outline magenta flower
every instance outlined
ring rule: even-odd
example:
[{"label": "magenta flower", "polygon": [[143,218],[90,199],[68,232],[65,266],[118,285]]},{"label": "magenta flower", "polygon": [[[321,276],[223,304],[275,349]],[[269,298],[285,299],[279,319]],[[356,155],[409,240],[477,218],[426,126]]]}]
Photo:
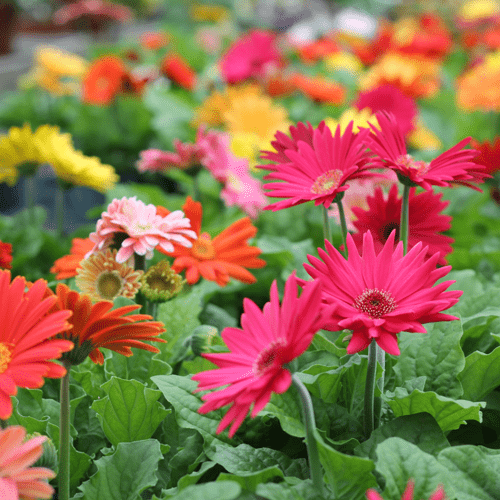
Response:
[{"label": "magenta flower", "polygon": [[482,191],[466,181],[471,180],[478,183],[484,181],[488,174],[481,172],[484,168],[471,160],[479,153],[473,149],[461,149],[471,141],[470,137],[464,139],[454,146],[446,151],[430,162],[418,161],[407,153],[403,131],[394,116],[389,113],[381,112],[376,114],[379,128],[372,127],[372,133],[368,139],[368,145],[373,152],[379,156],[385,166],[395,171],[402,182],[404,180],[413,186],[419,185],[427,190],[431,190],[431,185],[448,186],[453,182],[463,183],[476,190]]},{"label": "magenta flower", "polygon": [[394,248],[395,231],[393,231],[379,253],[376,253],[373,238],[370,232],[364,233],[361,257],[351,235],[347,234],[348,260],[344,258],[329,242],[325,241],[326,252],[321,248],[317,250],[322,260],[309,255],[308,259],[311,265],[304,264],[305,269],[312,278],[323,282],[322,300],[325,304],[335,307],[324,328],[331,331],[346,329],[353,330],[353,335],[347,347],[347,353],[351,354],[364,350],[374,339],[381,348],[390,354],[400,355],[397,336],[400,331],[426,333],[423,323],[454,320],[459,318],[439,312],[456,304],[463,291],[444,291],[455,281],[448,281],[432,286],[450,271],[451,265],[436,269],[439,253],[427,258],[427,248],[419,242],[404,256],[402,241]]},{"label": "magenta flower", "polygon": [[[414,500],[414,492],[415,482],[411,479],[410,479],[400,500]],[[445,494],[443,486],[439,485],[438,487],[428,500],[445,500]],[[384,500],[380,494],[372,489],[366,490],[366,496],[367,500]]]},{"label": "magenta flower", "polygon": [[96,231],[90,234],[89,238],[96,244],[93,249],[87,256],[95,251],[105,249],[113,243],[118,244],[115,237],[124,232],[119,250],[116,256],[116,261],[121,263],[126,261],[135,254],[144,255],[148,259],[152,258],[154,248],[158,246],[167,252],[173,252],[174,248],[171,242],[175,242],[186,247],[191,247],[193,243],[185,237],[196,239],[196,233],[190,229],[190,220],[184,217],[183,211],[175,211],[164,217],[157,215],[157,209],[153,204],[146,205],[135,197],[131,198],[124,197],[120,200],[114,199],[108,207],[107,211],[102,213],[102,217],[97,223]]},{"label": "magenta flower", "polygon": [[310,201],[314,201],[315,205],[323,204],[327,209],[339,193],[346,191],[350,185],[345,183],[352,179],[369,177],[377,175],[366,170],[372,166],[367,160],[366,147],[364,143],[369,130],[365,129],[358,133],[353,133],[353,122],[351,122],[342,135],[338,125],[333,136],[329,128],[323,124],[314,129],[312,136],[312,144],[301,140],[295,140],[296,148],[282,150],[283,138],[277,138],[280,142],[278,152],[280,162],[285,156],[289,161],[271,165],[262,165],[261,168],[272,171],[263,178],[283,181],[265,184],[264,188],[272,190],[266,193],[269,197],[287,198],[265,207],[274,211]]},{"label": "magenta flower", "polygon": [[272,393],[283,393],[291,386],[291,375],[285,365],[302,354],[309,346],[315,333],[321,328],[324,322],[324,313],[321,308],[321,284],[316,282],[306,285],[299,299],[296,275],[292,274],[285,284],[283,300],[280,306],[276,280],[272,284],[270,292],[270,300],[261,311],[254,302],[246,298],[243,303],[244,313],[241,318],[242,329],[228,327],[223,330],[222,336],[231,353],[204,354],[202,355],[220,368],[196,374],[191,378],[199,382],[197,391],[226,387],[202,396],[204,403],[198,411],[204,414],[227,405],[231,405],[218,427],[217,434],[230,425],[229,437],[233,436],[249,412],[253,419],[269,401]]},{"label": "magenta flower", "polygon": [[107,21],[112,21],[125,22],[133,19],[132,11],[127,7],[100,0],[78,0],[62,7],[55,12],[53,17],[56,24],[65,24],[82,18],[86,18],[92,22],[101,24]]},{"label": "magenta flower", "polygon": [[269,32],[255,29],[251,31],[235,42],[222,57],[220,63],[220,69],[223,80],[227,83],[234,84],[250,78],[262,78],[270,71],[281,65],[281,56],[275,44],[275,35]]}]

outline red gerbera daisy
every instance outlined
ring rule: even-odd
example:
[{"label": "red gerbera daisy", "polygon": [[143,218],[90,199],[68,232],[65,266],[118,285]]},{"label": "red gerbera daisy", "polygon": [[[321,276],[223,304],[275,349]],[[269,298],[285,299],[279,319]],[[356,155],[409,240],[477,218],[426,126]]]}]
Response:
[{"label": "red gerbera daisy", "polygon": [[480,153],[473,161],[480,165],[485,166],[485,173],[492,175],[500,170],[500,137],[496,137],[493,142],[485,141],[481,143],[472,138],[471,144],[474,149]]},{"label": "red gerbera daisy", "polygon": [[84,102],[92,104],[101,105],[109,104],[120,91],[128,75],[128,73],[121,59],[115,56],[108,55],[102,57],[95,61],[89,69],[82,82],[82,98]]},{"label": "red gerbera daisy", "polygon": [[462,294],[461,290],[444,292],[455,281],[448,281],[432,286],[450,271],[451,266],[436,268],[439,253],[427,258],[427,249],[419,242],[404,256],[402,241],[394,249],[395,231],[388,238],[380,253],[376,253],[372,235],[369,231],[363,235],[362,257],[349,233],[347,237],[348,257],[347,261],[326,239],[325,244],[326,251],[317,249],[322,260],[309,255],[308,260],[312,265],[304,264],[305,269],[312,278],[321,280],[323,284],[322,300],[325,304],[335,306],[324,328],[333,331],[348,329],[354,331],[346,352],[351,354],[364,350],[374,339],[381,348],[390,354],[400,355],[397,336],[400,331],[427,333],[422,323],[453,320],[458,318],[440,312],[454,305]]},{"label": "red gerbera daisy", "polygon": [[[409,228],[408,249],[421,242],[428,247],[428,258],[436,253],[441,254],[438,263],[442,265],[446,264],[445,256],[453,251],[450,245],[454,240],[450,237],[439,234],[450,229],[452,217],[441,213],[450,202],[441,200],[442,194],[435,194],[432,190],[423,192],[415,195],[415,189],[411,189],[409,196]],[[360,252],[363,244],[363,233],[370,231],[374,238],[374,244],[377,252],[382,249],[392,231],[396,229],[396,243],[399,239],[402,199],[398,197],[398,187],[393,184],[386,198],[381,188],[377,188],[372,196],[367,197],[368,209],[353,207],[352,212],[358,218],[352,223],[358,232],[353,235],[353,239]]]},{"label": "red gerbera daisy", "polygon": [[12,252],[12,244],[8,243],[5,243],[0,241],[0,268],[7,269],[11,269],[11,263],[13,259]]},{"label": "red gerbera daisy", "polygon": [[475,149],[461,149],[471,141],[469,136],[428,163],[423,161],[417,161],[407,153],[403,132],[397,121],[391,113],[380,112],[376,114],[379,128],[371,127],[373,132],[368,138],[368,145],[372,151],[380,157],[386,167],[390,168],[396,172],[400,181],[412,186],[419,185],[427,190],[431,190],[431,185],[450,186],[450,182],[460,182],[476,190],[482,191],[469,182],[483,182],[488,175],[484,172],[484,168],[471,160],[478,155]]},{"label": "red gerbera daisy", "polygon": [[341,127],[337,126],[334,137],[328,127],[321,124],[312,132],[312,143],[299,140],[295,140],[293,149],[282,150],[280,138],[278,153],[275,157],[280,162],[285,156],[288,161],[274,165],[261,165],[262,169],[273,170],[263,178],[268,179],[276,179],[284,182],[266,183],[263,188],[271,189],[266,196],[288,198],[264,208],[275,211],[312,200],[317,205],[323,204],[327,209],[338,194],[348,189],[346,183],[351,179],[373,176],[372,172],[366,171],[369,166],[366,155],[364,141],[369,130],[365,129],[356,134],[352,132],[354,122],[351,122],[342,135]]},{"label": "red gerbera daisy", "polygon": [[197,79],[196,73],[189,65],[185,59],[178,54],[171,53],[165,57],[161,64],[161,70],[168,78],[183,88],[189,90],[193,90],[196,85]]},{"label": "red gerbera daisy", "polygon": [[17,394],[17,387],[38,388],[44,384],[44,377],[59,378],[65,375],[66,371],[60,364],[49,361],[60,357],[62,353],[72,349],[72,343],[65,340],[51,339],[54,335],[71,327],[67,321],[71,314],[70,310],[62,310],[46,315],[55,302],[55,298],[46,298],[47,286],[45,280],[37,280],[25,294],[26,280],[18,276],[10,283],[10,271],[0,271],[0,419],[5,420],[9,418],[12,412],[12,405],[10,397]]},{"label": "red gerbera daisy", "polygon": [[[414,492],[415,482],[411,479],[410,479],[400,500],[414,500]],[[442,485],[440,485],[431,496],[428,500],[445,500],[445,494],[444,489]],[[372,489],[368,489],[366,493],[367,500],[384,500],[379,493]]]},{"label": "red gerbera daisy", "polygon": [[220,368],[196,374],[191,378],[199,383],[197,391],[229,386],[218,391],[207,394],[202,397],[205,402],[198,411],[203,414],[230,404],[230,408],[218,426],[217,433],[221,432],[230,425],[229,437],[233,436],[251,409],[251,418],[255,417],[269,401],[272,393],[282,394],[291,386],[291,373],[283,366],[302,354],[309,346],[315,333],[322,327],[324,317],[321,308],[321,291],[319,281],[305,286],[300,298],[298,298],[297,283],[294,273],[286,281],[283,300],[280,306],[276,281],[271,285],[270,300],[261,311],[254,302],[247,298],[243,302],[244,313],[241,318],[242,329],[228,327],[223,330],[222,336],[231,353],[201,354]]}]

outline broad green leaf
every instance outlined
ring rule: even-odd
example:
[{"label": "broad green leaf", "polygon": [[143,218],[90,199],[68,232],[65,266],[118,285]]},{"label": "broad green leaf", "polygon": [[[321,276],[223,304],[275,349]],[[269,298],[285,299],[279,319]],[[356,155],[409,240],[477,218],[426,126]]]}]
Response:
[{"label": "broad green leaf", "polygon": [[399,398],[396,390],[396,397],[387,401],[394,413],[396,417],[426,412],[433,416],[441,428],[444,433],[454,429],[458,429],[467,420],[476,420],[481,422],[481,415],[480,410],[486,404],[462,400],[456,400],[439,395],[434,392],[423,392],[416,390],[410,394],[403,397]]},{"label": "broad green leaf", "polygon": [[407,381],[422,376],[427,376],[425,390],[434,392],[452,398],[457,398],[461,396],[463,391],[460,383],[457,377],[465,365],[465,358],[460,346],[460,339],[462,335],[461,321],[432,323],[426,326],[428,334],[419,334],[403,332],[399,335],[399,344],[401,353],[394,367],[396,375],[396,385],[401,386]]},{"label": "broad green leaf", "polygon": [[270,402],[265,407],[259,414],[262,415],[271,415],[277,417],[279,420],[283,431],[295,437],[305,437],[305,431],[302,423],[301,412],[297,399],[298,395],[295,388],[292,385],[289,390],[282,394],[272,394]]},{"label": "broad green leaf", "polygon": [[160,497],[160,500],[212,500],[233,500],[239,497],[241,491],[241,487],[237,482],[230,480],[220,481],[200,484],[190,485],[174,496],[164,496]]},{"label": "broad green leaf", "polygon": [[222,418],[222,410],[211,411],[205,415],[198,414],[198,410],[202,403],[199,397],[192,393],[197,388],[197,383],[187,378],[175,375],[168,375],[166,376],[158,376],[152,377],[152,380],[175,409],[175,415],[179,426],[197,430],[203,437],[207,446],[221,441],[228,443],[233,442],[224,434],[216,435],[216,430]]},{"label": "broad green leaf", "polygon": [[[88,358],[85,362],[72,368],[71,371],[70,380],[72,379],[90,396],[94,399],[97,399],[103,395],[102,386],[107,380],[106,374],[102,365],[98,365],[94,363]],[[106,355],[105,353],[110,351],[105,350],[104,354],[106,359]]]},{"label": "broad green leaf", "polygon": [[443,432],[433,417],[427,413],[420,413],[412,415],[402,416],[389,422],[374,430],[369,439],[358,446],[354,451],[356,455],[368,457],[373,460],[376,460],[376,448],[382,442],[391,437],[401,437],[407,441],[416,445],[423,451],[433,455],[437,455],[442,450],[450,446],[450,445]]},{"label": "broad green leaf", "polygon": [[185,474],[193,472],[201,461],[206,458],[203,452],[203,446],[204,440],[200,433],[193,429],[180,429],[179,433],[182,438],[182,445],[179,450],[175,453],[169,461],[168,465],[171,470],[171,476],[170,483],[175,483]]},{"label": "broad green leaf", "polygon": [[459,376],[464,390],[464,397],[472,401],[478,401],[484,398],[490,392],[500,385],[500,347],[498,347],[488,354],[477,351],[468,356],[465,360],[465,368]]},{"label": "broad green leaf", "polygon": [[135,380],[125,380],[117,377],[113,377],[102,386],[107,396],[93,403],[92,407],[96,412],[107,438],[115,446],[122,442],[138,441],[151,437],[162,420],[169,413],[158,400],[161,395],[160,391],[154,390]]},{"label": "broad green leaf", "polygon": [[240,473],[236,474],[220,473],[216,481],[234,481],[241,485],[243,490],[254,493],[259,484],[261,484],[282,479],[283,475],[282,471],[277,467],[270,467],[260,471]]},{"label": "broad green leaf", "polygon": [[76,448],[90,455],[94,455],[103,448],[108,445],[108,443],[100,422],[95,411],[91,407],[94,400],[88,395],[77,408],[75,413],[74,426],[78,430],[78,434],[75,438],[75,444]]},{"label": "broad green leaf", "polygon": [[97,472],[87,481],[80,485],[80,491],[74,498],[82,498],[86,500],[138,500],[140,494],[147,488],[155,485],[157,481],[155,473],[162,456],[159,441],[152,439],[127,443],[119,443],[112,455],[102,457],[94,462]]},{"label": "broad green leaf", "polygon": [[336,498],[344,496],[348,498],[362,498],[367,489],[376,485],[376,480],[372,473],[375,467],[373,461],[363,458],[347,455],[337,451],[325,443],[318,432],[314,429],[314,435],[318,446],[320,459],[326,474],[326,478]]},{"label": "broad green leaf", "polygon": [[261,497],[267,500],[325,500],[325,498],[330,498],[330,496],[326,497],[317,492],[312,483],[311,480],[305,480],[293,485],[282,483],[277,484],[273,483],[260,484],[257,486],[256,493]]},{"label": "broad green leaf", "polygon": [[199,469],[189,474],[187,474],[180,478],[177,484],[178,489],[181,490],[192,484],[196,484],[206,472],[211,470],[218,465],[214,462],[210,461],[206,461],[201,464]]}]

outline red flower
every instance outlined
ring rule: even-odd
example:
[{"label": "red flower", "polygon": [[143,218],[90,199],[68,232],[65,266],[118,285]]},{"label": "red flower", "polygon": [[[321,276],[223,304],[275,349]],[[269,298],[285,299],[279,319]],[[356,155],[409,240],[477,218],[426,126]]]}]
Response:
[{"label": "red flower", "polygon": [[73,238],[70,254],[62,257],[56,260],[50,270],[50,272],[56,274],[55,280],[60,280],[73,277],[77,275],[77,270],[80,266],[80,262],[85,259],[85,255],[93,249],[94,243],[88,238],[84,239],[80,238]]},{"label": "red flower", "polygon": [[291,75],[290,79],[295,88],[314,101],[329,103],[338,105],[344,102],[346,94],[346,89],[341,85],[334,81],[326,79],[322,77],[312,77],[296,73]]},{"label": "red flower", "polygon": [[140,37],[140,43],[143,48],[151,50],[157,50],[166,46],[169,42],[170,38],[167,34],[164,33],[154,32],[143,33]]},{"label": "red flower", "polygon": [[[414,500],[414,492],[415,482],[411,479],[410,479],[400,500]],[[431,496],[428,500],[445,500],[445,493],[442,485],[440,485]],[[372,489],[368,489],[366,493],[367,500],[383,500],[379,493]]]},{"label": "red flower", "polygon": [[0,268],[7,269],[11,269],[11,263],[13,258],[12,255],[12,244],[8,243],[5,243],[0,241]]},{"label": "red flower", "polygon": [[[450,245],[455,240],[440,233],[450,229],[452,217],[441,213],[450,202],[441,200],[442,194],[435,194],[431,191],[426,191],[415,195],[415,189],[411,189],[409,199],[409,230],[408,249],[421,242],[427,247],[427,258],[437,253],[441,254],[438,263],[442,265],[446,264],[445,256],[453,251]],[[398,197],[398,187],[393,184],[386,198],[381,188],[376,188],[374,195],[367,197],[368,208],[365,210],[358,207],[353,207],[351,212],[358,218],[352,223],[358,232],[352,235],[358,251],[362,251],[363,239],[363,233],[370,231],[374,238],[375,251],[379,252],[385,244],[393,230],[396,230],[396,243],[399,239],[399,234],[402,199]]]},{"label": "red flower", "polygon": [[109,104],[122,89],[124,83],[128,76],[128,73],[121,59],[115,56],[108,55],[97,59],[91,66],[83,79],[82,96],[83,101],[90,104],[103,105]]},{"label": "red flower", "polygon": [[471,145],[476,151],[479,151],[479,155],[473,160],[477,164],[485,166],[485,170],[482,172],[492,175],[500,170],[500,137],[496,137],[493,142],[485,141],[481,143],[472,138]]},{"label": "red flower", "polygon": [[253,301],[245,298],[243,303],[244,313],[241,318],[242,329],[228,327],[223,330],[222,336],[231,353],[201,354],[220,368],[193,375],[192,379],[199,382],[197,391],[226,387],[220,390],[203,396],[204,405],[199,408],[199,413],[206,413],[230,404],[230,408],[218,426],[217,433],[221,432],[230,425],[229,437],[233,436],[251,409],[252,419],[260,412],[269,401],[272,393],[284,394],[291,384],[291,374],[284,366],[302,354],[309,346],[315,333],[322,327],[324,317],[321,308],[320,282],[306,285],[299,299],[298,295],[296,277],[293,273],[286,282],[282,304],[280,305],[276,281],[271,285],[270,300],[261,311]]},{"label": "red flower", "polygon": [[171,80],[180,86],[188,90],[193,90],[196,85],[197,80],[196,73],[180,55],[172,53],[165,57],[161,65],[161,71]]},{"label": "red flower", "polygon": [[377,58],[384,54],[390,47],[393,37],[393,29],[389,22],[383,19],[379,26],[378,32],[373,40],[369,42],[361,39],[355,39],[351,41],[352,48],[355,55],[367,66],[373,64]]},{"label": "red flower", "polygon": [[321,259],[308,255],[311,265],[303,264],[311,278],[323,281],[322,301],[328,306],[333,306],[333,312],[323,328],[333,331],[348,329],[354,332],[347,348],[347,353],[351,354],[364,350],[374,339],[381,348],[390,354],[400,355],[397,336],[400,331],[426,333],[423,323],[454,320],[458,318],[440,312],[454,305],[462,294],[461,290],[444,292],[455,281],[446,281],[432,286],[451,270],[451,266],[436,268],[439,253],[427,258],[427,250],[420,241],[404,256],[402,241],[394,248],[395,230],[387,240],[381,251],[377,255],[371,233],[364,233],[361,257],[351,235],[347,235],[348,256],[347,260],[325,239],[325,251],[319,247],[318,252]]},{"label": "red flower", "polygon": [[328,37],[322,38],[298,47],[298,53],[302,61],[306,64],[313,64],[331,54],[339,52],[341,49],[335,41]]}]

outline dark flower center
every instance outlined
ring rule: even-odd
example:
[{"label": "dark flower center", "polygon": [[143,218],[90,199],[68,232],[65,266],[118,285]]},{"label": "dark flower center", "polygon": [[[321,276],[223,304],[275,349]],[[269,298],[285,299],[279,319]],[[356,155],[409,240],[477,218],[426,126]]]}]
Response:
[{"label": "dark flower center", "polygon": [[390,293],[391,292],[375,288],[373,289],[365,289],[362,294],[358,296],[353,304],[355,308],[373,318],[379,318],[393,311],[397,306],[396,302]]},{"label": "dark flower center", "polygon": [[390,222],[382,226],[381,231],[382,241],[385,242],[388,238],[393,230],[396,230],[395,241],[399,241],[400,233],[400,228],[398,223],[394,222]]},{"label": "dark flower center", "polygon": [[287,345],[285,341],[281,339],[277,339],[279,340],[274,341],[261,351],[253,365],[253,371],[254,375],[259,376],[263,375],[266,371],[277,363],[281,365],[282,364],[283,352]]}]

